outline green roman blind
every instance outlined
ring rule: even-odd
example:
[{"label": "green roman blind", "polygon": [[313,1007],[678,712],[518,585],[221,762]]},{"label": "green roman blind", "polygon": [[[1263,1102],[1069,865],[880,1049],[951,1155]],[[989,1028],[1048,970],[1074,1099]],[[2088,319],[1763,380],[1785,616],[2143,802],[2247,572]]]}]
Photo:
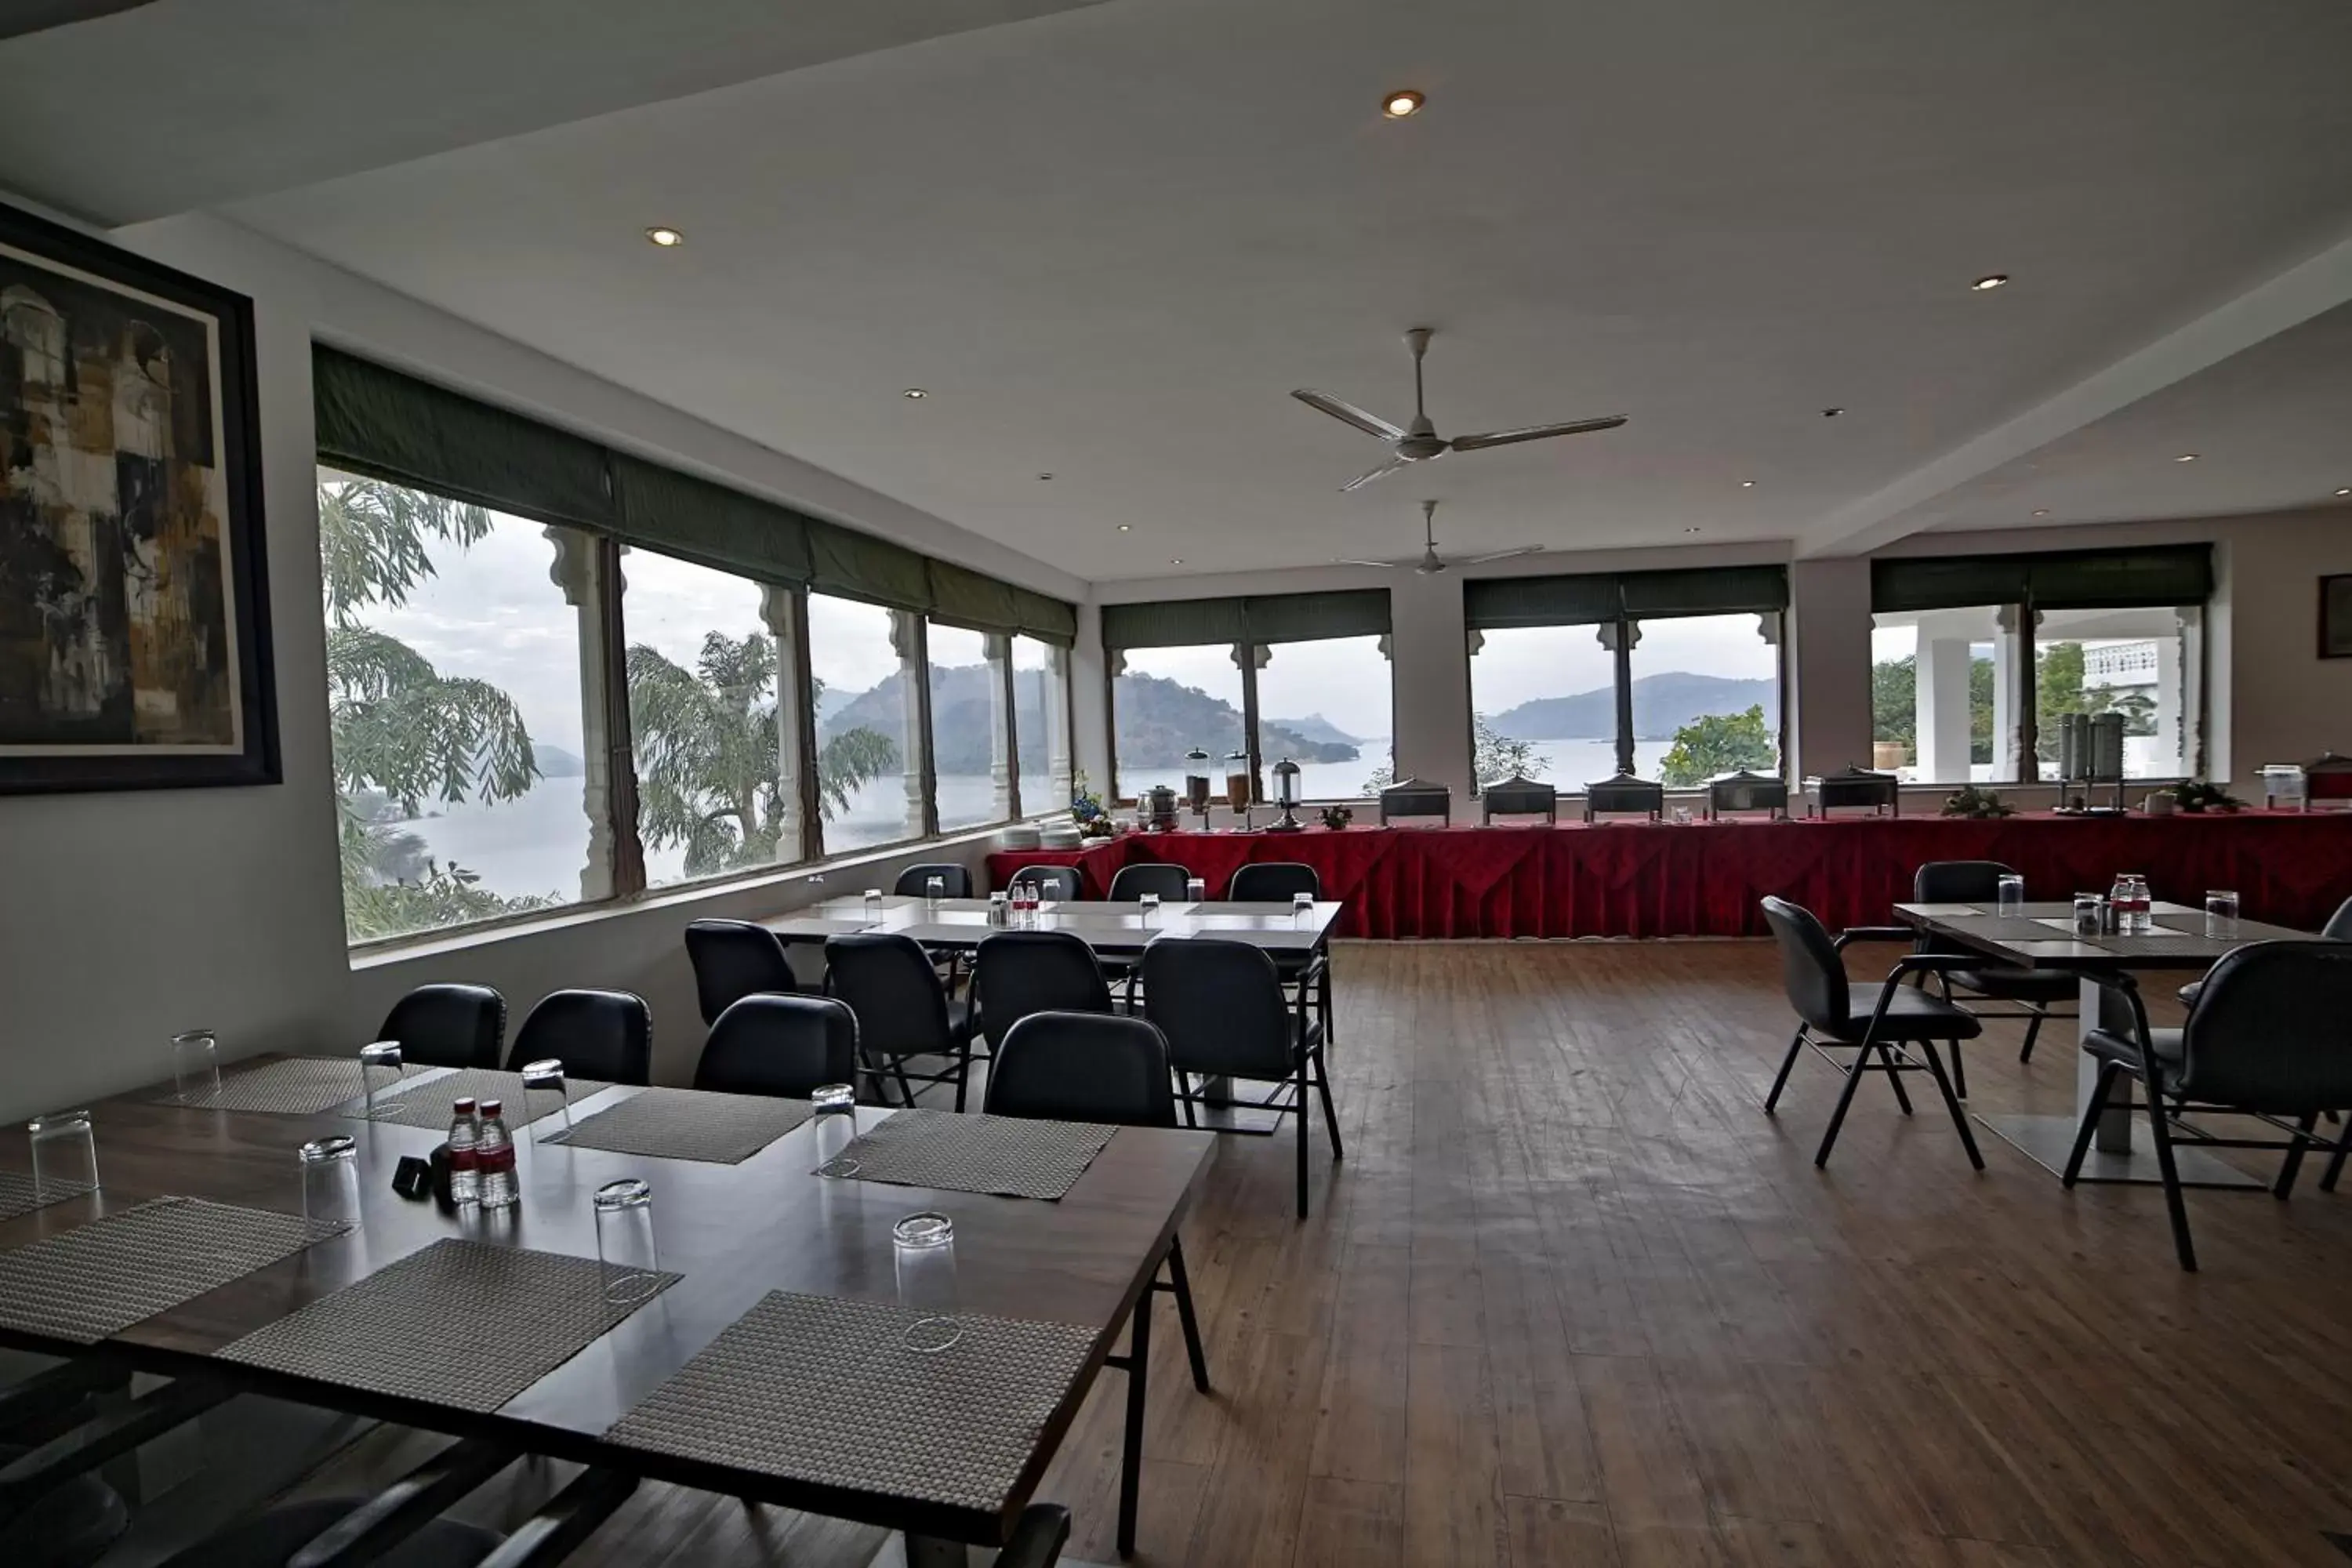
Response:
[{"label": "green roman blind", "polygon": [[552,522],[608,530],[617,513],[603,447],[598,444],[328,347],[313,345],[313,368],[317,447],[321,464],[368,477],[430,490],[461,500]]},{"label": "green roman blind", "polygon": [[769,583],[795,585],[807,584],[813,574],[807,518],[789,509],[617,451],[610,458],[620,514],[614,531],[628,542],[706,566]]},{"label": "green roman blind", "polygon": [[1769,612],[1785,609],[1789,601],[1785,569],[1776,564],[1648,572],[1471,579],[1464,584],[1465,623],[1472,628],[1485,630],[1599,624],[1625,616],[1651,617]]},{"label": "green roman blind", "polygon": [[1873,561],[1873,610],[1881,614],[2031,602],[2040,609],[2080,609],[2200,604],[2211,596],[2213,583],[2210,546],[2200,543],[2137,549],[1941,557],[1883,558]]},{"label": "green roman blind", "polygon": [[1391,626],[1388,590],[1368,589],[1289,595],[1191,599],[1105,605],[1101,613],[1104,646],[1112,648],[1290,642],[1388,634]]},{"label": "green roman blind", "polygon": [[1066,647],[1076,642],[1076,609],[1067,603],[947,562],[931,560],[927,563],[933,620],[986,633],[1022,635]]}]

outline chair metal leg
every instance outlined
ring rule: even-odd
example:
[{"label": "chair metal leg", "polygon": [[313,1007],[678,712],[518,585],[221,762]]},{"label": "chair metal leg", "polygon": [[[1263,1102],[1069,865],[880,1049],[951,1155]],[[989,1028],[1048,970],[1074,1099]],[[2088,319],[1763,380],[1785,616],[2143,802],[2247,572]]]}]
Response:
[{"label": "chair metal leg", "polygon": [[2090,1103],[2084,1115],[2062,1176],[2062,1185],[2070,1188],[2077,1183],[2081,1167],[2090,1144],[2107,1106],[2115,1081],[2123,1069],[2120,1063],[2106,1061],[2100,1066]]},{"label": "chair metal leg", "polygon": [[1772,1114],[1805,1042],[1808,1026],[1801,1024],[1795,1033],[1764,1103],[1766,1114]]},{"label": "chair metal leg", "polygon": [[1150,1313],[1153,1292],[1145,1289],[1133,1310],[1125,1421],[1125,1435],[1116,1545],[1120,1557],[1131,1556],[1134,1551],[1147,1392]]},{"label": "chair metal leg", "polygon": [[2284,1199],[2289,1196],[2298,1176],[2306,1151],[2306,1139],[2315,1132],[2318,1113],[2313,1112],[2301,1117],[2297,1124],[2297,1131],[2302,1136],[2294,1140],[2284,1159],[2281,1170],[2272,1189],[2274,1198]]},{"label": "chair metal leg", "polygon": [[1187,1129],[1198,1129],[1195,1103],[1195,1093],[1192,1074],[1188,1071],[1179,1070],[1176,1074],[1179,1098],[1182,1105]]},{"label": "chair metal leg", "polygon": [[[1902,1078],[1895,1055],[1888,1045],[1882,1043],[1877,1047],[1877,1053],[1887,1075],[1901,1113],[1907,1117],[1914,1113],[1914,1108],[1903,1084]],[[1867,1059],[1868,1053],[1864,1052],[1857,1058],[1857,1066]]]},{"label": "chair metal leg", "polygon": [[1956,1038],[1948,1042],[1951,1055],[1950,1071],[1952,1076],[1954,1094],[1963,1100],[1968,1097],[1968,1092],[1961,1041]]},{"label": "chair metal leg", "polygon": [[[1343,1150],[1328,1081],[1327,1062],[1319,1049],[1313,1061],[1313,1077],[1319,1096],[1334,1162],[1343,1159]],[[1302,1103],[1299,1114],[1304,1118],[1305,1109]]]},{"label": "chair metal leg", "polygon": [[1196,1389],[1203,1393],[1210,1392],[1211,1383],[1180,1239],[1171,1240],[1168,1259],[1171,1286]]},{"label": "chair metal leg", "polygon": [[1920,1047],[1927,1066],[1940,1091],[1973,1167],[1979,1172],[1985,1168],[1981,1154],[1952,1083],[1946,1074],[1939,1054],[1934,1041],[1921,1041]]},{"label": "chair metal leg", "polygon": [[1302,1220],[1309,1215],[1307,1095],[1308,1091],[1307,1061],[1303,1056],[1299,1060],[1296,1083],[1295,1114],[1296,1127],[1296,1187],[1297,1216]]},{"label": "chair metal leg", "polygon": [[906,1106],[911,1108],[916,1104],[915,1092],[903,1066],[903,1058],[893,1058],[890,1064],[891,1068],[897,1079]]},{"label": "chair metal leg", "polygon": [[2352,1155],[2352,1126],[2347,1126],[2347,1131],[2338,1142],[2320,1184],[2322,1190],[2331,1193],[2336,1190],[2337,1184],[2346,1165],[2348,1155]]},{"label": "chair metal leg", "polygon": [[2157,1152],[2179,1262],[2183,1271],[2197,1272],[2197,1264],[2168,1124],[2168,1114],[2164,1105],[2160,1089],[2152,1082],[2147,1085],[2152,1140]]},{"label": "chair metal leg", "polygon": [[[2040,1028],[2048,1015],[2045,1009],[2035,1004],[2028,1004],[2033,1012],[2027,1025],[2019,1058],[2020,1064],[2029,1063],[2032,1058]],[[1961,1091],[1965,1097],[1965,1088]]]},{"label": "chair metal leg", "polygon": [[1854,1062],[1844,1068],[1845,1081],[1816,1153],[1814,1163],[1818,1168],[1824,1168],[1834,1142],[1861,1080],[1873,1046],[1866,1044],[1858,1049]]},{"label": "chair metal leg", "polygon": [[972,1059],[971,1038],[967,1036],[959,1045],[955,1089],[954,1110],[959,1114],[964,1113]]}]

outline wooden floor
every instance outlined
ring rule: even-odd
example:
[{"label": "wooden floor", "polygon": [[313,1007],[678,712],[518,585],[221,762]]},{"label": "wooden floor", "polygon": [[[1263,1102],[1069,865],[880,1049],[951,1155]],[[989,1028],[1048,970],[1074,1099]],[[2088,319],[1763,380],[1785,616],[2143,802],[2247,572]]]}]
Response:
[{"label": "wooden floor", "polygon": [[[2322,1533],[2352,1530],[2352,1194],[2192,1194],[2202,1275],[2179,1274],[2154,1190],[2063,1190],[2042,1170],[1980,1132],[1990,1170],[1973,1174],[1932,1097],[1906,1122],[1879,1079],[1866,1084],[1826,1174],[1810,1163],[1838,1080],[1816,1061],[1801,1064],[1776,1120],[1759,1106],[1790,1026],[1770,948],[1750,942],[1637,944],[1346,944],[1339,950],[1339,1040],[1331,1057],[1348,1157],[1336,1168],[1317,1129],[1311,1220],[1292,1219],[1287,1141],[1226,1139],[1185,1235],[1216,1392],[1191,1389],[1170,1308],[1160,1308],[1138,1563],[1238,1568],[1247,1565],[2059,1564],[2332,1564],[2352,1561]],[[870,1551],[870,1535],[821,1531],[715,1500],[649,1487],[580,1563],[834,1563]],[[1111,1563],[1122,1379],[1106,1373],[1043,1490],[1076,1511],[1075,1557]],[[2024,1068],[2004,1023],[1969,1053],[1971,1100],[1980,1110],[2072,1109],[2071,1023]]]}]

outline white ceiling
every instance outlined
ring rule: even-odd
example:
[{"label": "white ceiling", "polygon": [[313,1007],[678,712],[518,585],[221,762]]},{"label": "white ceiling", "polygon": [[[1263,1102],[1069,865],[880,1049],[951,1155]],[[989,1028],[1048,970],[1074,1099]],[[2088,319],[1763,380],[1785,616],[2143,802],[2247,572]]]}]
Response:
[{"label": "white ceiling", "polygon": [[[192,110],[232,90],[143,78],[88,156],[56,116],[103,81],[101,50],[44,65],[44,104],[0,110],[0,147],[37,140],[46,194],[75,209],[145,216],[175,187],[205,202],[316,180],[229,205],[237,219],[642,392],[1096,580],[1283,568],[1411,549],[1422,496],[1442,497],[1440,542],[1458,552],[1537,542],[1565,548],[1793,538],[1861,505],[2352,232],[2352,8],[2336,0],[1659,0],[1638,5],[1453,0],[1121,0],[991,27],[982,17],[1054,8],[967,0],[953,34],[891,48],[890,26],[813,47],[770,5],[432,5],[431,49],[401,38],[386,5],[345,0],[292,59],[330,58],[343,17],[372,40],[364,84],[392,94],[354,128],[350,92],[274,55],[235,78],[253,100],[237,133],[184,144]],[[2342,355],[2318,353],[2298,378],[2242,377],[2223,398],[2268,438],[2243,464],[2199,469],[2199,507],[2237,511],[2323,496],[2345,464]],[[1379,445],[1288,398],[1311,384],[1397,418],[1411,411],[1404,327],[1431,324],[1430,406],[1443,433],[1624,412],[1623,430],[1447,458],[1346,497],[1336,486],[1380,458]],[[2092,454],[2049,521],[2139,515],[2183,493]],[[194,52],[184,0],[0,46],[13,89],[27,48],[173,20]],[[1991,517],[1994,464],[1950,495],[1886,508],[1904,529]],[[824,5],[908,31],[933,5]],[[1405,84],[1430,93],[1423,115],[1386,122],[1379,96]],[[639,234],[656,221],[684,228],[688,245],[657,252]],[[2295,414],[2317,384],[2340,414]],[[1986,295],[1966,285],[1996,269],[2017,281]],[[464,113],[436,109],[452,71]],[[613,70],[634,49],[660,68]]]}]

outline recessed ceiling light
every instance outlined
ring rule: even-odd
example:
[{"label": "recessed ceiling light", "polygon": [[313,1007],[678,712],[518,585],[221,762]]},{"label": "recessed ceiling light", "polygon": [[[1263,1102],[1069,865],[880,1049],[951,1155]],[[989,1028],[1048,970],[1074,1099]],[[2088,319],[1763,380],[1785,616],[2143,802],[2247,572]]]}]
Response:
[{"label": "recessed ceiling light", "polygon": [[902,396],[908,400],[922,400],[929,396],[928,391],[921,387],[909,387],[903,390]]},{"label": "recessed ceiling light", "polygon": [[2032,516],[2038,518],[2051,515],[2050,509],[2036,509],[2032,512]]},{"label": "recessed ceiling light", "polygon": [[1686,534],[1699,534],[1703,530],[1697,526],[1687,526],[1682,531]]},{"label": "recessed ceiling light", "polygon": [[1739,481],[1740,488],[1748,489],[1756,488],[1758,481],[1749,479]]},{"label": "recessed ceiling light", "polygon": [[644,232],[646,238],[657,247],[675,247],[683,244],[685,237],[680,230],[665,226],[648,226]]},{"label": "recessed ceiling light", "polygon": [[2011,279],[2009,275],[1996,273],[1983,276],[1974,280],[1970,285],[1971,290],[1982,292],[1996,289],[2007,284]]},{"label": "recessed ceiling light", "polygon": [[1425,104],[1425,95],[1418,89],[1398,89],[1386,95],[1382,101],[1382,112],[1387,118],[1397,119],[1407,118],[1418,112]]},{"label": "recessed ceiling light", "polygon": [[1118,524],[1117,527],[1118,531],[1124,532],[1131,531],[1131,525],[1124,524]]},{"label": "recessed ceiling light", "polygon": [[2199,460],[2199,454],[2191,452],[2179,455],[2173,460],[2177,463],[2188,463]]},{"label": "recessed ceiling light", "polygon": [[1835,417],[1841,416],[1844,411],[1842,406],[1832,406],[1822,409],[1823,417]]},{"label": "recessed ceiling light", "polygon": [[2352,497],[2352,487],[2344,487],[2336,489],[2334,493],[2338,497]]},{"label": "recessed ceiling light", "polygon": [[1182,558],[1171,558],[1171,565],[1180,565],[1183,564]]},{"label": "recessed ceiling light", "polygon": [[1052,471],[1039,471],[1036,477],[1039,481],[1052,481],[1055,476]]}]

